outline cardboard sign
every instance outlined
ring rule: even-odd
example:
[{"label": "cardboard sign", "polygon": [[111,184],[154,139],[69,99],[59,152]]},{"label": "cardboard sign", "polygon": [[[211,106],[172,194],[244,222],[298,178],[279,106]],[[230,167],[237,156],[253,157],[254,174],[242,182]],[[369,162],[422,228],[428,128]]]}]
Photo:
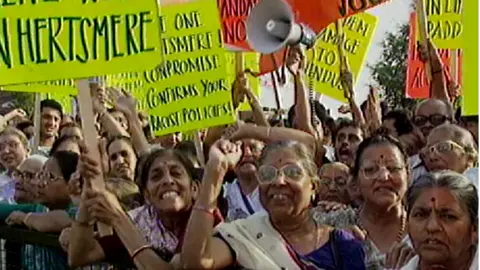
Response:
[{"label": "cardboard sign", "polygon": [[[430,88],[430,82],[427,76],[425,68],[425,64],[420,58],[417,47],[417,26],[416,13],[412,13],[410,17],[410,27],[407,69],[406,96],[410,98],[416,98],[421,99],[431,97]],[[438,49],[441,58],[445,68],[445,75],[448,80],[452,80],[451,75],[450,68],[451,50],[445,49]],[[462,56],[460,51],[457,52],[459,53],[458,60],[458,64],[459,68],[455,80],[460,85],[462,81],[461,63],[462,65]]]},{"label": "cardboard sign", "polygon": [[379,20],[376,16],[366,13],[360,13],[343,20],[343,27],[344,37],[339,39],[335,24],[331,24],[319,34],[317,42],[313,50],[313,54],[308,54],[308,60],[305,72],[309,80],[313,81],[314,89],[318,92],[340,101],[346,102],[340,76],[340,57],[338,49],[338,43],[341,42],[351,70],[354,76],[354,83],[360,74],[373,38]]},{"label": "cardboard sign", "polygon": [[427,19],[426,25],[427,33],[437,47],[441,49],[463,49],[463,43],[462,39],[463,35],[463,0],[424,0],[425,11]]},{"label": "cardboard sign", "polygon": [[246,31],[246,21],[248,16],[250,12],[253,7],[259,0],[217,0],[219,10],[222,22],[222,32],[224,43],[232,49],[246,50],[247,51],[252,50],[247,42]]},{"label": "cardboard sign", "polygon": [[64,95],[77,95],[78,89],[76,88],[74,80],[70,79],[65,79],[63,80],[58,80],[50,81],[35,83],[31,83],[11,85],[5,86],[0,87],[0,90],[4,91],[21,92],[49,93],[56,93]]},{"label": "cardboard sign", "polygon": [[164,31],[163,38],[164,63],[156,68],[143,73],[146,84],[146,103],[150,116],[150,122],[155,135],[161,135],[199,129],[219,125],[231,123],[236,119],[231,102],[231,86],[228,82],[228,74],[225,53],[219,33],[221,26],[216,0],[205,0],[182,4],[165,6],[162,10],[161,24]]},{"label": "cardboard sign", "polygon": [[479,1],[469,0],[465,2],[465,12],[464,16],[465,30],[465,37],[469,37],[468,42],[465,42],[465,57],[464,61],[465,65],[463,69],[469,71],[464,74],[463,91],[463,95],[462,115],[469,116],[474,115],[478,116],[478,112],[479,104],[478,100],[479,96],[478,67],[478,60],[479,54],[478,49],[479,43],[478,39]]},{"label": "cardboard sign", "polygon": [[[243,53],[245,69],[249,69],[255,72],[258,67],[259,60],[260,54],[252,52],[247,53]],[[236,77],[235,66],[235,53],[230,52],[226,52],[226,56],[227,64],[229,75],[228,85],[232,85]],[[261,97],[260,79],[250,75],[246,75],[249,79],[249,84],[253,92],[257,97]],[[251,108],[248,102],[243,102],[239,107],[239,111],[250,111]]]},{"label": "cardboard sign", "polygon": [[158,13],[156,0],[115,0],[105,1],[71,0],[38,0],[34,1],[0,1],[0,85],[6,85],[71,78],[84,78],[104,74],[115,73],[152,68],[162,60],[160,47]]}]

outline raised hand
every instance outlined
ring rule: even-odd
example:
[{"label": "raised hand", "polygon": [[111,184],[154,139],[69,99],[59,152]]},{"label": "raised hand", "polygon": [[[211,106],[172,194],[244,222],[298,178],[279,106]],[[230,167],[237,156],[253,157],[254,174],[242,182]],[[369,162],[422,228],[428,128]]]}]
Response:
[{"label": "raised hand", "polygon": [[353,84],[353,73],[348,70],[341,70],[340,72],[340,76],[344,93],[344,97],[349,100],[353,98],[354,97]]},{"label": "raised hand", "polygon": [[296,76],[303,72],[305,68],[306,63],[306,59],[305,52],[302,46],[301,45],[297,45],[290,48],[287,55],[285,65],[289,71],[293,76]]},{"label": "raised hand", "polygon": [[18,117],[20,118],[24,118],[28,115],[27,114],[23,109],[19,108],[17,108],[6,114],[4,117],[6,121],[10,121]]},{"label": "raised hand", "polygon": [[127,115],[132,115],[136,113],[136,109],[137,101],[134,97],[127,92],[126,91],[122,91],[122,95],[117,96],[117,98],[115,101],[115,108],[123,113]]},{"label": "raised hand", "polygon": [[240,160],[242,155],[241,146],[241,142],[234,143],[228,140],[223,139],[219,139],[210,149],[209,154],[209,158],[208,163],[218,164],[222,169],[227,170],[233,169],[237,164]]}]

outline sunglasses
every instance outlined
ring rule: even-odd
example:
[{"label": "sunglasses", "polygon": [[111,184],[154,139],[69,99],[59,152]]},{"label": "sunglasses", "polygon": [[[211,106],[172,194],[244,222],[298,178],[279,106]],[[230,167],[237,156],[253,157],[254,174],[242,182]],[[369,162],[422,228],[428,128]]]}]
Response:
[{"label": "sunglasses", "polygon": [[266,165],[265,166],[261,166],[258,171],[260,180],[262,183],[269,183],[274,181],[278,178],[280,174],[282,174],[287,178],[294,181],[298,181],[301,180],[304,175],[304,171],[303,170],[300,166],[291,164],[293,165],[287,165],[279,169],[275,167]]},{"label": "sunglasses", "polygon": [[422,152],[425,156],[425,154],[434,152],[444,154],[442,153],[447,153],[452,151],[456,148],[462,151],[466,151],[464,147],[455,142],[450,140],[445,140],[447,141],[442,141],[426,147],[422,149]]},{"label": "sunglasses", "polygon": [[418,127],[422,127],[423,126],[428,122],[436,126],[440,125],[444,123],[448,120],[449,121],[451,121],[451,118],[444,115],[437,114],[433,114],[433,115],[426,116],[418,115],[420,116],[415,116],[413,120],[414,124]]}]

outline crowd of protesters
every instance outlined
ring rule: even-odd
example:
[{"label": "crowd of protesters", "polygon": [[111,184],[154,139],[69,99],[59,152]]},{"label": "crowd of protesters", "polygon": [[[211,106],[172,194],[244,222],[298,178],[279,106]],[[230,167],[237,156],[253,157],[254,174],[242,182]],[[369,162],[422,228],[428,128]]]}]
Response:
[{"label": "crowd of protesters", "polygon": [[[304,51],[294,46],[287,57],[286,65],[295,83],[295,103],[285,116],[279,111],[270,115],[263,111],[260,103],[248,86],[246,74],[239,74],[233,86],[233,107],[246,100],[253,110],[233,125],[214,127],[199,133],[202,152],[194,141],[183,140],[179,133],[159,137],[151,136],[147,115],[136,110],[136,100],[127,94],[95,84],[91,85],[99,146],[100,160],[95,159],[84,143],[80,118],[64,114],[61,105],[53,100],[41,101],[40,134],[35,134],[34,121],[19,108],[2,117],[0,137],[0,163],[4,170],[0,178],[0,212],[7,226],[22,226],[34,231],[58,234],[63,252],[36,245],[22,245],[20,265],[13,269],[66,269],[88,267],[92,269],[346,269],[453,269],[458,270],[477,269],[478,219],[478,117],[460,117],[454,106],[455,97],[437,53],[424,53],[432,68],[432,97],[404,110],[392,110],[383,104],[373,89],[366,102],[360,106],[356,105],[351,73],[342,74],[345,93],[349,103],[339,111],[352,117],[333,119],[320,103],[310,100],[308,90],[305,86]],[[105,184],[105,190],[93,188],[100,178]],[[100,233],[103,225],[112,228],[111,233]],[[38,135],[38,147],[33,146]]]}]

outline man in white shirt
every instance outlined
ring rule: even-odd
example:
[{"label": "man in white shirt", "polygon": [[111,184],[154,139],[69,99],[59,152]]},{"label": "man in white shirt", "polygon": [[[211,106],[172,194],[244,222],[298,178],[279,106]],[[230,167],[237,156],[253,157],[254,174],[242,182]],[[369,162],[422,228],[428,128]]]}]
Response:
[{"label": "man in white shirt", "polygon": [[252,139],[246,139],[242,141],[242,151],[243,155],[236,168],[235,169],[235,173],[237,177],[232,183],[226,183],[224,186],[225,194],[228,204],[227,220],[230,221],[245,218],[256,213],[256,212],[263,211],[263,207],[260,202],[258,187],[257,161],[260,156],[264,146],[262,142]]}]

